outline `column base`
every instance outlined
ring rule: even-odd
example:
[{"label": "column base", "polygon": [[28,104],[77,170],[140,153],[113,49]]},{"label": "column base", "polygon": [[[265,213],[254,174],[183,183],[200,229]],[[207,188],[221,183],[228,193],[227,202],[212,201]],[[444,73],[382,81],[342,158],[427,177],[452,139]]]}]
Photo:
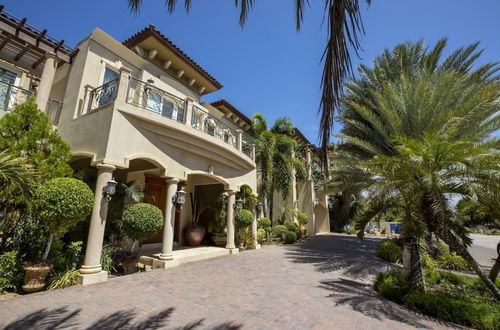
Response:
[{"label": "column base", "polygon": [[228,250],[229,254],[235,254],[239,253],[239,248],[225,248]]},{"label": "column base", "polygon": [[103,282],[106,282],[108,278],[108,272],[106,271],[99,271],[101,272],[90,274],[79,274],[77,281],[77,283],[84,286]]},{"label": "column base", "polygon": [[176,260],[160,260],[157,259],[153,260],[153,268],[156,269],[166,269],[173,268],[178,266],[178,264]]},{"label": "column base", "polygon": [[161,254],[161,252],[158,256],[158,259],[162,261],[169,261],[174,259],[174,258],[173,254]]},{"label": "column base", "polygon": [[261,247],[261,245],[259,244],[254,244],[254,249],[260,249]]}]

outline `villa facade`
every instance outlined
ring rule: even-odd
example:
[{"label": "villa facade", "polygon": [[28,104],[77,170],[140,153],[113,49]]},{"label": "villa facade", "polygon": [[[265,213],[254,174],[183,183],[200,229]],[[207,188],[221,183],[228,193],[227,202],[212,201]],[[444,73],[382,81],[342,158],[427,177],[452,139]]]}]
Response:
[{"label": "villa facade", "polygon": [[[103,192],[112,179],[122,182],[136,181],[142,183],[147,194],[147,201],[156,205],[163,211],[165,219],[163,230],[143,243],[157,248],[159,253],[153,263],[153,267],[164,268],[177,265],[172,251],[175,245],[184,245],[182,230],[191,223],[191,206],[188,201],[180,208],[176,206],[177,192],[215,194],[225,191],[227,195],[227,253],[234,253],[238,251],[234,241],[234,206],[236,193],[245,185],[257,192],[257,173],[253,141],[248,132],[251,126],[250,119],[224,99],[210,104],[200,100],[204,95],[219,90],[223,86],[153,26],[149,26],[122,43],[96,28],[73,49],[61,41],[49,36],[46,31],[39,30],[0,8],[0,117],[31,96],[35,96],[38,107],[49,115],[63,139],[70,144],[73,156],[72,165],[75,169],[85,169],[94,180],[95,202],[91,218],[84,264],[81,269],[80,283],[87,284],[105,281],[107,277],[100,264],[108,203]],[[295,183],[290,202],[299,211],[309,214],[308,235],[329,231],[326,196],[316,196],[312,178],[311,161],[313,146],[302,136],[309,148],[305,159],[309,170],[307,182]]]}]

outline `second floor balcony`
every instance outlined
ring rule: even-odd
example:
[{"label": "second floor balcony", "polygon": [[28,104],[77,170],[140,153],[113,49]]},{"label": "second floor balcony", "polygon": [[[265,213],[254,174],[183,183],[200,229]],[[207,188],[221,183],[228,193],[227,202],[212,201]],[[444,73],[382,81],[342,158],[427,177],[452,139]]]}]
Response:
[{"label": "second floor balcony", "polygon": [[[116,79],[88,91],[84,113],[91,113],[107,107],[111,104],[118,102],[124,102],[135,107],[141,108],[162,117],[182,125],[194,135],[206,139],[215,139],[230,148],[235,149],[253,161],[255,160],[255,151],[252,137],[224,118],[219,118],[200,104],[181,98],[155,86],[152,82],[145,82],[130,76],[127,80]],[[118,95],[123,94],[123,100],[117,101]],[[127,86],[120,86],[120,80],[122,85]]]},{"label": "second floor balcony", "polygon": [[[30,96],[36,97],[36,92],[28,90],[22,88],[6,82],[0,81],[0,111],[9,112],[13,110],[16,106],[25,102],[26,102]],[[62,107],[62,102],[57,101],[49,99],[47,103],[45,112],[49,117],[54,125],[58,124],[61,111]]]}]

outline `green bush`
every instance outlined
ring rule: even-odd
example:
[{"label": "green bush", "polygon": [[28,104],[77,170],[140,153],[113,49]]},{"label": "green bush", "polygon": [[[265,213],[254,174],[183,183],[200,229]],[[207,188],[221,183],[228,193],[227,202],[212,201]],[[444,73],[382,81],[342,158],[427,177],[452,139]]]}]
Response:
[{"label": "green bush", "polygon": [[427,268],[432,268],[430,269],[438,268],[439,266],[437,261],[428,254],[426,253],[422,253],[421,256],[421,261],[422,267]]},{"label": "green bush", "polygon": [[21,262],[18,257],[17,252],[13,251],[9,251],[0,255],[0,293],[8,291],[16,291],[21,283],[23,274],[22,273]]},{"label": "green bush", "polygon": [[57,178],[48,181],[39,187],[35,193],[34,200],[34,209],[36,213],[36,217],[40,220],[41,224],[46,226],[49,232],[49,241],[45,252],[42,259],[46,259],[54,236],[63,234],[78,222],[83,220],[89,215],[92,210],[94,198],[93,194],[89,187],[82,181],[71,178]]},{"label": "green bush", "polygon": [[138,203],[130,206],[123,212],[122,221],[122,228],[125,234],[133,241],[142,241],[152,236],[162,228],[163,222],[163,215],[160,209],[152,204],[142,203]]},{"label": "green bush", "polygon": [[378,274],[375,289],[390,300],[402,304],[415,311],[441,319],[470,327],[485,329],[497,329],[500,322],[500,310],[498,304],[478,278],[441,271],[427,270],[424,273],[428,288],[428,292],[410,292],[408,283],[401,272],[395,271],[388,274]]},{"label": "green bush", "polygon": [[273,230],[275,234],[276,235],[280,236],[284,236],[288,231],[288,228],[284,225],[278,225],[274,227]]},{"label": "green bush", "polygon": [[116,267],[119,261],[118,258],[118,247],[112,244],[105,244],[103,247],[101,255],[101,265],[102,269],[109,272],[114,271],[112,272],[117,272],[117,271]]},{"label": "green bush", "polygon": [[437,260],[438,268],[440,268],[448,270],[452,270],[461,271],[470,270],[470,268],[466,260],[460,256],[459,256],[454,253],[447,253],[449,254],[444,254],[440,256]]},{"label": "green bush", "polygon": [[257,231],[257,241],[260,243],[266,240],[267,236],[266,230],[262,228],[259,228]]},{"label": "green bush", "polygon": [[403,252],[403,248],[399,246],[395,240],[389,239],[384,239],[378,245],[376,253],[377,257],[392,263],[402,263]]},{"label": "green bush", "polygon": [[252,223],[253,221],[253,213],[250,211],[246,209],[240,209],[235,212],[235,223],[237,228],[241,229],[249,227]]},{"label": "green bush", "polygon": [[300,239],[301,237],[301,232],[300,228],[298,224],[292,221],[285,221],[284,225],[287,227],[288,231],[291,231],[295,233],[297,237],[297,239]]},{"label": "green bush", "polygon": [[70,270],[74,270],[78,269],[81,264],[83,255],[83,242],[81,241],[72,242],[66,245],[60,240],[55,240],[52,245],[51,252],[49,256],[53,263],[55,273],[62,273]]},{"label": "green bush", "polygon": [[52,290],[59,289],[75,285],[77,284],[77,280],[79,275],[79,271],[74,269],[65,272],[61,274],[58,274],[52,278],[50,284],[47,289],[48,290]]},{"label": "green bush", "polygon": [[258,224],[258,228],[261,228],[267,231],[271,230],[271,228],[272,224],[270,219],[266,217],[262,217],[264,218],[259,219],[257,223]]},{"label": "green bush", "polygon": [[300,225],[304,226],[308,223],[309,219],[309,216],[305,213],[299,212],[297,215],[298,221]]},{"label": "green bush", "polygon": [[297,240],[297,234],[295,232],[291,231],[287,231],[285,234],[285,238],[284,243],[287,244],[292,244],[296,242]]}]

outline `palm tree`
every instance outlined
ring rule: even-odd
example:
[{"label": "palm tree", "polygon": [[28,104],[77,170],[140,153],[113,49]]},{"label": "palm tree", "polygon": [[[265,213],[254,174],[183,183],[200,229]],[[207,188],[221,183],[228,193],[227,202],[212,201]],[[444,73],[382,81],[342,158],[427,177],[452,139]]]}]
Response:
[{"label": "palm tree", "polygon": [[273,191],[280,191],[284,200],[290,195],[294,176],[300,179],[305,177],[306,170],[304,164],[296,158],[296,154],[299,148],[299,144],[295,138],[295,128],[289,118],[278,118],[270,130],[267,129],[267,123],[261,114],[257,113],[252,116],[252,134],[255,138],[256,152],[256,160],[258,172],[258,192],[264,207],[264,216],[272,218]]},{"label": "palm tree", "polygon": [[[324,13],[326,18],[327,34],[327,41],[321,58],[324,64],[321,82],[322,94],[320,105],[320,135],[323,153],[323,164],[325,164],[334,120],[335,110],[339,105],[340,98],[343,93],[343,84],[345,80],[352,72],[350,46],[357,55],[361,46],[358,39],[358,35],[364,32],[360,11],[360,0],[325,0],[324,7]],[[239,21],[242,28],[245,23],[249,13],[255,2],[254,0],[235,0],[235,6],[240,9]],[[309,0],[294,0],[296,29],[300,30],[303,20],[305,7],[309,5]],[[129,8],[134,12],[138,13],[142,5],[143,0],[128,0]],[[178,0],[166,0],[165,4],[169,13],[174,12]],[[188,13],[192,4],[192,0],[184,0],[185,9]],[[372,0],[364,0],[368,5]]]},{"label": "palm tree", "polygon": [[[351,166],[358,170],[355,175],[359,175],[359,165],[364,160],[376,157],[401,157],[401,142],[404,137],[420,141],[429,133],[445,136],[448,144],[473,136],[475,144],[491,140],[490,134],[500,127],[500,121],[498,100],[500,95],[500,80],[495,74],[499,67],[495,64],[489,64],[473,69],[473,65],[481,53],[476,51],[477,44],[456,51],[442,62],[439,57],[447,41],[442,39],[429,52],[422,43],[398,45],[392,52],[386,50],[375,60],[373,70],[364,66],[360,67],[360,79],[353,79],[347,86],[347,94],[340,113],[340,118],[345,124],[341,137],[346,142],[338,148],[354,160]],[[443,189],[439,198],[440,204],[436,204],[437,199],[436,190],[423,190],[422,194],[414,194],[415,198],[419,197],[419,212],[429,231],[434,232],[452,248],[462,255],[484,280],[484,276],[466,249],[467,239],[461,232],[461,226],[450,226],[448,219],[452,216],[447,213],[445,193],[447,189]],[[436,187],[421,184],[416,186],[422,189],[436,189]],[[486,187],[488,179],[475,183]],[[475,164],[476,160],[471,159],[468,164]],[[456,192],[466,195],[468,191]],[[496,143],[498,148],[498,141],[487,143]]]}]

